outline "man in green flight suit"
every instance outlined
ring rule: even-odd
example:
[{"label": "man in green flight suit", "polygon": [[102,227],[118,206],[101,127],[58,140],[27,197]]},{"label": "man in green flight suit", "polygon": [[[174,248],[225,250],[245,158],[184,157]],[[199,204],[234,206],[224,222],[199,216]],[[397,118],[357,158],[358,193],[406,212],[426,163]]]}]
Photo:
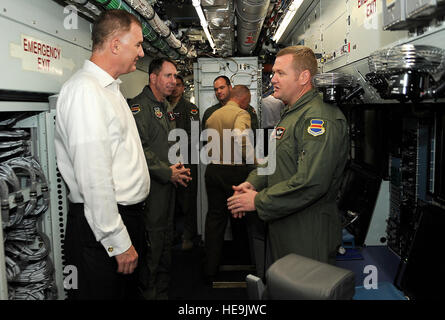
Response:
[{"label": "man in green flight suit", "polygon": [[169,98],[171,113],[172,111],[175,119],[176,128],[185,130],[188,138],[188,158],[182,160],[186,163],[184,166],[190,169],[190,175],[192,179],[187,187],[178,186],[176,193],[176,211],[181,210],[184,216],[184,228],[182,236],[182,250],[190,250],[193,246],[193,241],[197,235],[197,164],[192,164],[192,152],[197,152],[198,145],[192,146],[192,139],[191,134],[192,128],[192,121],[196,121],[199,130],[199,112],[197,106],[184,99],[183,95],[185,88],[183,77],[176,75],[176,86]]},{"label": "man in green flight suit", "polygon": [[[205,127],[207,120],[215,111],[219,109],[223,106],[229,101],[230,97],[230,91],[232,88],[229,78],[226,76],[218,76],[214,81],[214,87],[215,95],[219,102],[216,104],[210,107],[204,112],[202,122],[202,128],[206,128]],[[259,127],[258,117],[254,108],[250,104],[246,110],[249,114],[251,118],[251,128],[254,134],[254,144],[255,142],[255,135],[256,131]]]},{"label": "man in green flight suit", "polygon": [[148,285],[143,295],[148,299],[168,299],[168,289],[170,277],[171,251],[173,240],[173,229],[174,203],[170,200],[175,198],[175,188],[178,184],[186,186],[190,179],[190,170],[178,163],[172,165],[168,158],[169,147],[175,142],[168,142],[169,131],[174,127],[170,124],[174,121],[167,113],[168,103],[166,99],[172,92],[176,84],[176,75],[177,71],[175,63],[167,58],[158,58],[151,61],[149,68],[149,83],[139,95],[129,101],[130,107],[135,119],[152,180],[149,197],[147,198],[144,216],[149,247],[147,257],[149,272]]},{"label": "man in green flight suit", "polygon": [[247,212],[256,210],[260,218],[268,223],[268,246],[270,246],[271,261],[266,262],[267,266],[291,252],[320,261],[334,264],[337,249],[341,242],[341,223],[336,201],[342,175],[347,161],[348,149],[348,129],[347,122],[343,114],[337,106],[325,104],[319,94],[312,86],[312,78],[317,72],[317,63],[313,50],[302,46],[293,46],[279,50],[273,69],[274,96],[286,104],[272,138],[276,140],[276,147],[270,155],[276,159],[275,171],[262,174],[259,167],[252,172],[244,183],[234,187],[234,195],[228,199],[228,207],[235,217],[241,217]]}]

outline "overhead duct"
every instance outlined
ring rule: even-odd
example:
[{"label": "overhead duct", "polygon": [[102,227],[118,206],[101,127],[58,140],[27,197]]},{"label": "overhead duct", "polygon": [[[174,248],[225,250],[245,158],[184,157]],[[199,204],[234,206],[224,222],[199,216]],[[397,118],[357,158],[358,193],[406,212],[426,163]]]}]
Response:
[{"label": "overhead duct", "polygon": [[255,48],[269,7],[270,0],[237,0],[236,3],[237,29],[237,34],[238,52],[242,54],[251,54]]}]

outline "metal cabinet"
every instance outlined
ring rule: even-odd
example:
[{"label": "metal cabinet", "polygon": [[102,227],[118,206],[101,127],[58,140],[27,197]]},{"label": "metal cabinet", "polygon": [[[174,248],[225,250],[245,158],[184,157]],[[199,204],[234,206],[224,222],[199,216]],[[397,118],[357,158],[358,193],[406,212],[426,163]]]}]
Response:
[{"label": "metal cabinet", "polygon": [[[63,281],[63,265],[62,243],[64,235],[67,208],[66,199],[66,189],[61,177],[57,170],[54,148],[54,124],[55,110],[46,102],[30,102],[0,101],[0,125],[7,123],[11,115],[20,115],[21,120],[8,127],[8,130],[19,130],[29,133],[29,138],[26,153],[38,161],[45,178],[45,185],[49,186],[47,194],[41,182],[36,185],[38,201],[42,201],[43,194],[50,197],[46,209],[36,222],[36,230],[49,242],[38,245],[46,247],[47,254],[44,258],[47,266],[41,266],[51,279],[46,281],[51,281],[51,295],[45,296],[62,300],[65,296]],[[4,239],[13,228],[5,229],[6,223],[1,218],[0,239],[0,299],[11,299],[15,297],[8,294],[8,286],[6,261],[8,254],[5,254]],[[21,293],[18,298],[28,295],[29,299],[42,298],[41,294],[26,289],[28,283],[20,281],[19,285]],[[20,177],[21,188],[20,192],[23,196],[23,203],[28,204],[32,196],[29,186],[25,182],[25,178]],[[8,196],[9,210],[16,210],[17,202],[12,191]],[[19,261],[18,265],[22,267],[20,272],[24,272],[30,262]],[[30,279],[30,283],[35,285],[40,279]],[[8,262],[15,261],[10,256]],[[15,157],[4,158],[9,160]],[[1,130],[6,130],[4,125]]]}]

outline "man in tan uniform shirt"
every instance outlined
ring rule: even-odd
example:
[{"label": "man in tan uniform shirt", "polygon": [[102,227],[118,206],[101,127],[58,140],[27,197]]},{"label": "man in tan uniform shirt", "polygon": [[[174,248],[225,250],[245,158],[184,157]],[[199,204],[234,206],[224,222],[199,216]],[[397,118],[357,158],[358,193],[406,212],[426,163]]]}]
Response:
[{"label": "man in tan uniform shirt", "polygon": [[[247,163],[252,162],[253,148],[252,143],[244,130],[251,129],[250,114],[246,111],[250,101],[250,93],[248,87],[241,85],[236,85],[231,91],[230,100],[222,107],[214,112],[206,122],[206,129],[214,129],[219,135],[219,155],[211,154],[213,161],[206,167],[205,180],[209,206],[205,226],[205,249],[206,253],[205,274],[208,282],[212,281],[217,273],[221,259],[224,241],[224,235],[228,219],[231,215],[227,208],[226,200],[233,194],[232,186],[244,181],[250,171]],[[238,249],[236,254],[237,260],[241,262],[250,256],[246,228],[244,219],[231,219],[233,238]],[[224,130],[232,131],[231,137],[224,139]],[[224,154],[223,149],[231,150],[230,154]],[[210,140],[207,145],[210,149],[213,144]],[[230,149],[226,147],[230,143]]]}]

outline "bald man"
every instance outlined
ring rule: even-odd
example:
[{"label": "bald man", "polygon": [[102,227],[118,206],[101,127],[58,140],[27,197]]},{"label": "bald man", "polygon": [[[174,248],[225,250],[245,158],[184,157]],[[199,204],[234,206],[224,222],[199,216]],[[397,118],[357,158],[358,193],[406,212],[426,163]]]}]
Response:
[{"label": "bald man", "polygon": [[[238,250],[239,261],[250,256],[249,251],[245,219],[233,219],[227,209],[226,200],[233,194],[232,186],[244,181],[249,172],[248,159],[253,152],[252,140],[240,133],[251,128],[251,119],[247,110],[251,97],[249,89],[243,85],[237,85],[232,88],[228,102],[211,115],[206,122],[206,129],[214,129],[219,135],[220,142],[219,149],[219,160],[212,154],[214,160],[206,167],[205,178],[208,201],[208,209],[205,226],[205,245],[206,259],[204,271],[207,282],[213,281],[216,276],[221,262],[225,231],[228,219],[231,218],[232,234]],[[240,130],[233,138],[224,139],[224,130],[236,130]],[[236,161],[235,150],[241,150],[241,161]],[[223,150],[231,150],[231,155],[224,155]],[[231,143],[230,149],[223,147]],[[210,140],[207,146],[213,145]]]}]

